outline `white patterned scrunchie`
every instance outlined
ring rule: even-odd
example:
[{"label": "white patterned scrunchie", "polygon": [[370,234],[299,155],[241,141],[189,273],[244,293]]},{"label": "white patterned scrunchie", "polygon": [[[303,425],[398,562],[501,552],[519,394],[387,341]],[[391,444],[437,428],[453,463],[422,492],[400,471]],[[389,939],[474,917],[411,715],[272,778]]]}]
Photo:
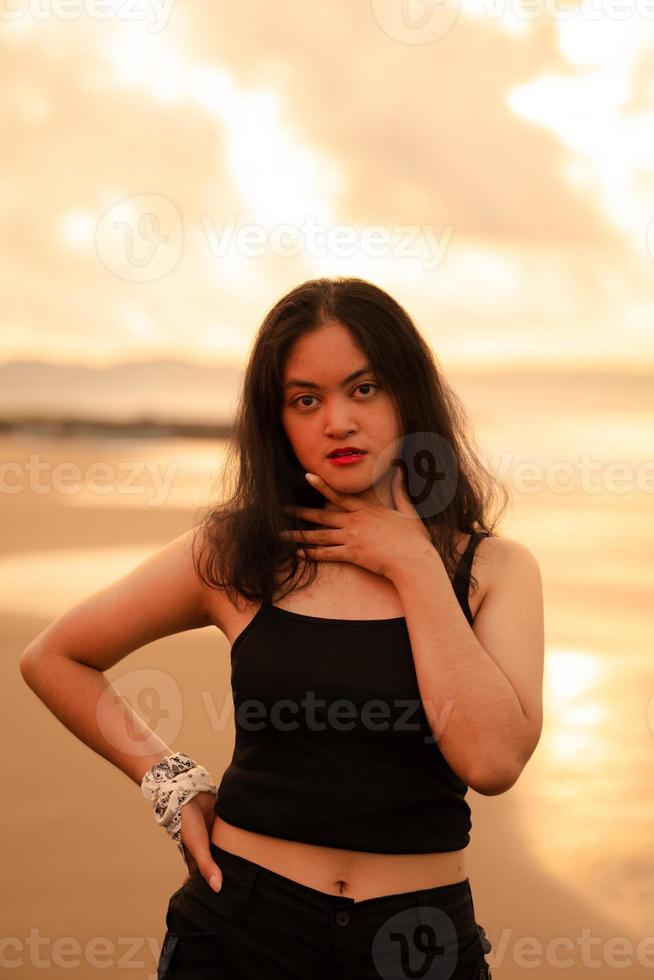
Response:
[{"label": "white patterned scrunchie", "polygon": [[201,791],[217,793],[217,787],[212,783],[210,774],[204,766],[198,764],[192,759],[182,752],[175,752],[152,766],[145,774],[141,782],[141,791],[153,806],[155,819],[159,825],[163,827],[175,842],[186,864],[186,857],[181,839],[181,807]]}]

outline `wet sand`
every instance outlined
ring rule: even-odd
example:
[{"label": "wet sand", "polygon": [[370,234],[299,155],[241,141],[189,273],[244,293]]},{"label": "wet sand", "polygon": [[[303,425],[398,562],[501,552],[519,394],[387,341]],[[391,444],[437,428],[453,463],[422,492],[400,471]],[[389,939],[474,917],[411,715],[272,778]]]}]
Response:
[{"label": "wet sand", "polygon": [[[647,582],[632,562],[648,558],[639,513],[647,501],[602,500],[603,511],[585,499],[520,500],[512,521],[501,533],[524,541],[538,555],[547,592],[546,722],[539,746],[516,786],[499,797],[483,797],[469,790],[473,827],[468,859],[477,921],[484,926],[494,948],[487,956],[495,978],[582,976],[648,977],[654,965],[654,940],[645,943],[652,907],[651,730],[647,723],[647,703],[654,679],[649,665]],[[184,880],[186,870],[171,840],[158,826],[138,786],[70,734],[26,686],[17,667],[21,651],[56,615],[191,526],[212,460],[199,467],[167,445],[99,448],[91,443],[46,444],[3,440],[2,459],[24,460],[30,450],[44,460],[68,459],[82,466],[99,459],[179,460],[176,482],[166,500],[154,507],[116,492],[99,499],[23,488],[16,494],[3,494],[0,522],[0,588],[3,626],[2,673],[7,728],[15,756],[6,766],[11,791],[5,795],[3,923],[13,942],[5,956],[23,963],[15,976],[44,976],[38,964],[49,964],[48,977],[95,977],[104,961],[103,977],[154,977],[168,899]],[[167,672],[179,689],[181,706],[172,745],[198,758],[218,780],[232,755],[233,725],[216,721],[229,690],[229,654],[226,639],[212,627],[168,637],[138,650],[107,673],[112,681],[140,668]],[[561,682],[577,651],[607,671],[574,695]],[[574,721],[592,748],[611,747],[594,755],[569,736]],[[571,710],[601,707],[606,713],[586,722]],[[607,553],[613,556],[613,576],[600,572]],[[620,782],[630,771],[629,793]]]}]

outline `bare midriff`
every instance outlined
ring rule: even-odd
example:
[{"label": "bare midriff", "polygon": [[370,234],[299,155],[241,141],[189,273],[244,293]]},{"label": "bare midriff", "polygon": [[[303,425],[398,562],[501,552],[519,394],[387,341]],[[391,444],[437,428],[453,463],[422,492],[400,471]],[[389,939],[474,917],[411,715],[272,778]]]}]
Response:
[{"label": "bare midriff", "polygon": [[272,837],[233,826],[216,815],[210,838],[214,844],[284,876],[328,894],[349,897],[357,901],[380,896],[430,888],[461,881],[467,877],[464,849],[446,852],[410,854],[385,854],[339,849]]}]

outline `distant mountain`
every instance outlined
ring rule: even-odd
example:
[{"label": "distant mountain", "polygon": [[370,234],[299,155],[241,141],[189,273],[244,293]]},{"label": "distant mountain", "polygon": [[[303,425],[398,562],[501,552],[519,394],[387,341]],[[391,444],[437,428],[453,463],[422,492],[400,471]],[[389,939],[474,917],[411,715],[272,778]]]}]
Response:
[{"label": "distant mountain", "polygon": [[[126,423],[148,418],[161,423],[229,425],[233,419],[243,376],[243,370],[227,365],[204,366],[175,359],[162,359],[142,362],[127,362],[108,367],[54,364],[40,361],[19,360],[0,363],[0,419],[29,415],[40,417],[112,421]],[[497,417],[517,411],[543,413],[566,412],[613,413],[654,410],[654,373],[632,374],[625,372],[564,370],[535,368],[487,372],[447,371],[447,378],[473,415],[479,412]]]},{"label": "distant mountain", "polygon": [[549,412],[576,412],[584,414],[649,412],[654,414],[654,372],[633,373],[622,370],[610,371],[605,369],[571,370],[534,368],[529,369],[494,371],[486,373],[460,373],[448,372],[448,379],[465,402],[475,409],[495,407],[502,414],[519,411],[529,414],[536,413],[546,418]]},{"label": "distant mountain", "polygon": [[17,360],[0,364],[0,413],[2,417],[31,414],[49,417],[71,416],[79,418],[125,421],[146,417],[164,421],[227,423],[233,418],[242,371],[230,366],[201,366],[174,359],[119,364],[107,367],[55,364],[38,361]]}]

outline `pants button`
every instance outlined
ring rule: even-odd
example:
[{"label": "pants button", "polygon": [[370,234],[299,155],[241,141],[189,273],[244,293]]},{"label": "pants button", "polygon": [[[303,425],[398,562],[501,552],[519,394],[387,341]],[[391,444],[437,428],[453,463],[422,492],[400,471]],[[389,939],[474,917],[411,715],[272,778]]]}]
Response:
[{"label": "pants button", "polygon": [[350,914],[345,911],[340,911],[336,914],[335,918],[338,925],[344,926],[348,924],[350,919]]}]

